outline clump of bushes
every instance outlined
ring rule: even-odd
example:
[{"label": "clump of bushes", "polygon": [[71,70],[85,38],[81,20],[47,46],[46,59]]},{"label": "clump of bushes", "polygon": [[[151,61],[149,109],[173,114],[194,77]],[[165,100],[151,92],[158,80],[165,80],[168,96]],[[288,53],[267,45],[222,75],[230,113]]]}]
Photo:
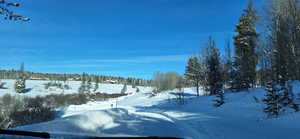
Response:
[{"label": "clump of bushes", "polygon": [[91,94],[85,93],[79,93],[77,94],[53,94],[45,96],[45,100],[44,100],[48,106],[51,106],[56,108],[63,107],[71,105],[79,105],[87,103],[89,101],[104,101],[110,98],[114,98],[126,95],[124,94],[114,94],[96,93]]},{"label": "clump of bushes", "polygon": [[88,101],[88,96],[85,94],[53,94],[45,96],[47,105],[49,105],[56,108],[63,107],[70,105],[78,105],[87,103],[89,100]]},{"label": "clump of bushes", "polygon": [[51,87],[55,87],[61,89],[67,89],[65,90],[71,89],[69,85],[60,83],[58,82],[50,82],[43,84],[45,85],[45,89],[49,89]]},{"label": "clump of bushes", "polygon": [[44,101],[44,98],[40,97],[32,98],[26,98],[20,99],[15,97],[8,94],[5,94],[1,99],[1,103],[0,108],[1,106],[0,121],[0,128],[11,128],[19,126],[25,125],[42,122],[52,120],[55,118],[55,113],[54,108],[46,105]]},{"label": "clump of bushes", "polygon": [[104,101],[110,98],[115,98],[123,96],[125,96],[128,94],[113,94],[99,93],[95,93],[93,94],[89,94],[89,96],[90,100],[97,101]]},{"label": "clump of bushes", "polygon": [[87,103],[89,101],[104,101],[110,98],[114,98],[126,95],[127,94],[109,94],[101,93],[87,94],[79,93],[77,94],[53,94],[41,97],[42,96],[38,96],[33,98],[31,97],[17,98],[8,94],[5,95],[0,98],[0,128],[12,128],[25,125],[53,120],[55,117],[55,108],[65,107],[71,105],[79,105]]}]

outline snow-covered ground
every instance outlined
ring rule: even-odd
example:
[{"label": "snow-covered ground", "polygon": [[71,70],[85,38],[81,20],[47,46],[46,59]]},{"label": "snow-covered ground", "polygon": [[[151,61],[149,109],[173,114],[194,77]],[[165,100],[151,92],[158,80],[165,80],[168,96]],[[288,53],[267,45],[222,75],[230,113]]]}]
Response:
[{"label": "snow-covered ground", "polygon": [[[43,85],[49,82],[49,81],[29,80],[26,81],[26,88],[28,92],[24,94],[17,94],[14,89],[15,80],[3,80],[1,81],[6,83],[5,87],[7,87],[7,89],[0,89],[0,96],[1,96],[8,93],[13,95],[32,96],[43,96],[51,94],[61,94],[61,93],[65,94],[69,94],[78,93],[78,89],[80,86],[81,82],[79,81],[68,81],[67,83],[71,88],[72,89],[65,90],[54,87],[48,88],[50,89],[45,89],[45,85]],[[95,92],[98,92],[112,94],[120,93],[124,85],[120,84],[99,84],[99,89]],[[136,92],[136,88],[131,88],[133,87],[129,85],[128,84],[126,93],[132,93]],[[151,91],[151,87],[146,87],[138,86],[141,92],[145,92]],[[94,82],[92,85],[94,86]]]},{"label": "snow-covered ground", "polygon": [[[62,114],[52,121],[15,128],[20,130],[39,131],[54,133],[53,137],[63,134],[82,135],[109,136],[163,136],[180,137],[188,139],[278,139],[287,138],[295,139],[300,138],[300,113],[295,113],[287,114],[275,119],[267,119],[262,111],[264,104],[255,102],[254,96],[260,99],[265,95],[263,89],[252,89],[247,92],[233,93],[226,94],[226,104],[219,108],[212,107],[212,100],[216,98],[209,96],[202,96],[198,98],[192,88],[185,89],[185,105],[177,105],[173,91],[167,91],[153,97],[150,94],[151,89],[147,88],[144,91],[115,99],[111,99],[103,102],[91,102],[81,105],[72,105],[62,110]],[[294,87],[299,91],[300,82],[294,84]],[[111,85],[112,88],[117,88],[118,85]],[[116,89],[119,93],[120,88]],[[113,109],[111,106],[113,103]]]}]

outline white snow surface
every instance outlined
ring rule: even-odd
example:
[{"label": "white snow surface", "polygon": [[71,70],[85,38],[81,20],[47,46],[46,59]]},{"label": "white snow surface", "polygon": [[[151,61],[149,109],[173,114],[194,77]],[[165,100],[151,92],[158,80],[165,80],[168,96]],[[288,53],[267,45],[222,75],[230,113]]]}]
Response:
[{"label": "white snow surface", "polygon": [[[229,93],[225,94],[226,102],[221,108],[216,108],[212,106],[212,100],[216,98],[212,96],[203,96],[197,97],[193,88],[185,88],[185,105],[180,105],[175,101],[174,91],[167,91],[155,96],[151,96],[151,88],[143,88],[140,93],[133,92],[132,94],[118,98],[100,102],[91,102],[81,105],[71,105],[59,111],[60,113],[55,120],[16,128],[17,130],[38,131],[47,132],[55,134],[83,135],[104,136],[150,136],[173,137],[179,137],[187,139],[278,139],[287,138],[295,139],[300,138],[300,113],[289,113],[274,119],[267,119],[262,110],[264,106],[262,102],[258,103],[253,100],[254,96],[261,100],[265,93],[263,89],[252,89],[248,91],[236,93]],[[120,91],[123,85],[103,85],[100,89],[109,92],[108,90],[116,90]],[[296,91],[300,91],[299,82],[295,82],[294,84]]]},{"label": "white snow surface", "polygon": [[[19,94],[15,92],[14,88],[15,80],[3,80],[1,81],[6,83],[5,87],[7,87],[7,89],[0,89],[0,96],[1,96],[8,93],[12,95],[25,96],[31,97],[38,96],[43,96],[51,94],[71,94],[78,93],[78,89],[80,86],[81,82],[79,81],[67,81],[66,84],[68,84],[71,88],[72,89],[65,90],[55,87],[50,87],[49,89],[45,89],[45,85],[43,85],[51,81],[27,80],[26,81],[26,90],[28,90],[29,91],[24,94]],[[99,84],[99,89],[95,91],[98,92],[112,94],[121,93],[122,87],[123,89],[123,84]],[[127,86],[127,91],[124,93],[132,93],[136,92],[136,88],[132,88],[132,86],[128,85]],[[138,86],[141,92],[146,91],[151,91],[152,87],[146,87]],[[92,83],[93,87],[94,87],[95,83]]]}]

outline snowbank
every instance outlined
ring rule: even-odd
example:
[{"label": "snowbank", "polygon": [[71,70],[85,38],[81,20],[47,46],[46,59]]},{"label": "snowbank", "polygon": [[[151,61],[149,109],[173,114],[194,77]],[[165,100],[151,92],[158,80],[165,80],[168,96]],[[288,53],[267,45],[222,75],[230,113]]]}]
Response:
[{"label": "snowbank", "polygon": [[[185,95],[186,105],[178,105],[174,95],[174,91],[166,92],[153,97],[146,92],[140,93],[135,93],[131,95],[103,102],[92,102],[82,105],[73,105],[63,110],[63,114],[55,120],[43,123],[25,126],[17,128],[23,130],[51,132],[49,133],[85,134],[101,136],[165,136],[180,137],[189,139],[265,139],[300,138],[300,113],[295,113],[287,114],[275,119],[267,119],[262,110],[264,106],[261,102],[255,102],[254,97],[262,99],[265,93],[263,89],[252,89],[248,91],[237,93],[229,93],[225,95],[226,104],[219,108],[212,107],[213,96],[202,96],[198,98],[190,89]],[[294,83],[296,87],[300,83]],[[114,108],[110,108],[113,103]]]}]

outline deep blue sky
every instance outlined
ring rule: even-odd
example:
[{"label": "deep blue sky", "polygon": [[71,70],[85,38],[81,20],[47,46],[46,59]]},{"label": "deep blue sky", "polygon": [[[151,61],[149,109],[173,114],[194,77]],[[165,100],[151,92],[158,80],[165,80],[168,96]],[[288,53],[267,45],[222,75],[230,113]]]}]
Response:
[{"label": "deep blue sky", "polygon": [[83,0],[19,0],[23,6],[15,9],[19,13],[27,16],[32,19],[29,23],[25,23],[0,20],[1,27],[0,28],[1,35],[0,42],[0,68],[5,69],[18,68],[21,62],[25,62],[25,68],[30,71],[41,72],[70,73],[80,73],[85,72],[106,75],[132,77],[151,78],[153,73],[157,71],[163,72],[174,71],[183,74],[188,57],[198,53],[210,34],[217,42],[218,47],[222,49],[225,43],[225,39],[229,38],[234,34],[235,26],[238,22],[239,17],[247,4],[248,0]]}]

